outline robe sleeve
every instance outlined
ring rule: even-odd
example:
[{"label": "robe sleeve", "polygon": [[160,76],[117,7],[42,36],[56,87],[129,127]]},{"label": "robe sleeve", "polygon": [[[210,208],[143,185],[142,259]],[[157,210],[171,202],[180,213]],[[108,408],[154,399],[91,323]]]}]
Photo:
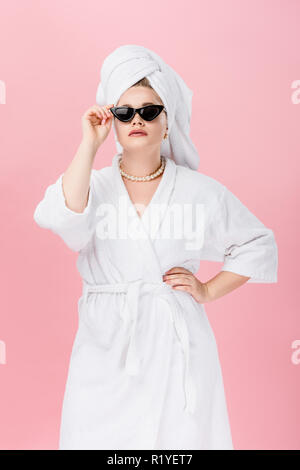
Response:
[{"label": "robe sleeve", "polygon": [[96,200],[95,187],[95,171],[97,170],[92,169],[91,174],[88,198],[88,202],[83,212],[76,212],[67,207],[63,191],[62,182],[63,172],[58,178],[55,183],[47,187],[43,198],[38,204],[34,212],[33,218],[38,225],[42,228],[50,229],[54,233],[61,237],[68,247],[73,251],[78,252],[86,246],[92,237],[95,227]]},{"label": "robe sleeve", "polygon": [[265,283],[277,283],[278,255],[278,250],[273,231],[265,226],[237,197],[223,185],[223,191],[219,199],[216,211],[210,222],[204,238],[203,246],[201,252],[201,259],[224,262],[221,271],[229,271],[251,278],[246,282]]}]

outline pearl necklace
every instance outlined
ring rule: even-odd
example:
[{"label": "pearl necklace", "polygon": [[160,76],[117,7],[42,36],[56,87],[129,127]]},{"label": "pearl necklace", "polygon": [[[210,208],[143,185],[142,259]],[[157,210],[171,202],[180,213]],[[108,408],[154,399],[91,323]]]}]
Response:
[{"label": "pearl necklace", "polygon": [[130,175],[124,172],[121,168],[121,157],[118,162],[119,164],[119,168],[121,175],[130,180],[135,181],[148,181],[153,179],[159,176],[164,170],[166,164],[166,160],[164,156],[161,156],[161,164],[159,168],[153,173],[149,175],[141,177],[135,176]]}]

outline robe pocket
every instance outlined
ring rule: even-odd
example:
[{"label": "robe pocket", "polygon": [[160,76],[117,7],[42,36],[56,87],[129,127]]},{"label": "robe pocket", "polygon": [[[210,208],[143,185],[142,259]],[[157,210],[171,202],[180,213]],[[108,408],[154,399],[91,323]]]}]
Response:
[{"label": "robe pocket", "polygon": [[122,294],[110,293],[93,293],[88,295],[88,298],[84,308],[80,308],[80,319],[87,327],[92,340],[101,348],[109,349],[114,342],[116,337],[122,326],[122,322],[120,316],[120,309],[122,308],[123,302]]}]

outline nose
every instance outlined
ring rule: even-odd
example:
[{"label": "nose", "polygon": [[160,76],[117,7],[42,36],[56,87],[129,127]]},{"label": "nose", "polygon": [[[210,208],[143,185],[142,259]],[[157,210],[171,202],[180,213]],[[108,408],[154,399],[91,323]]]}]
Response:
[{"label": "nose", "polygon": [[131,124],[140,125],[144,125],[143,120],[137,112],[136,112],[134,116],[131,121]]}]

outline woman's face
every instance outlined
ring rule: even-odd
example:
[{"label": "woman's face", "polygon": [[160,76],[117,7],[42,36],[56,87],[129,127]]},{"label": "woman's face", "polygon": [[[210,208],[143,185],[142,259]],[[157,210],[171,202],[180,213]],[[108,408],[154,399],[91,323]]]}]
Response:
[{"label": "woman's face", "polygon": [[[124,149],[128,151],[148,147],[160,147],[162,141],[167,131],[167,118],[166,114],[163,110],[153,121],[146,121],[141,118],[137,112],[130,122],[122,122],[116,118],[114,118],[114,123],[118,140]],[[163,105],[162,101],[155,91],[147,87],[137,86],[128,89],[122,94],[116,106],[129,106],[135,108],[140,108],[147,104],[156,104]],[[139,137],[129,136],[129,133],[134,129],[141,129],[148,134],[145,136]]]}]

